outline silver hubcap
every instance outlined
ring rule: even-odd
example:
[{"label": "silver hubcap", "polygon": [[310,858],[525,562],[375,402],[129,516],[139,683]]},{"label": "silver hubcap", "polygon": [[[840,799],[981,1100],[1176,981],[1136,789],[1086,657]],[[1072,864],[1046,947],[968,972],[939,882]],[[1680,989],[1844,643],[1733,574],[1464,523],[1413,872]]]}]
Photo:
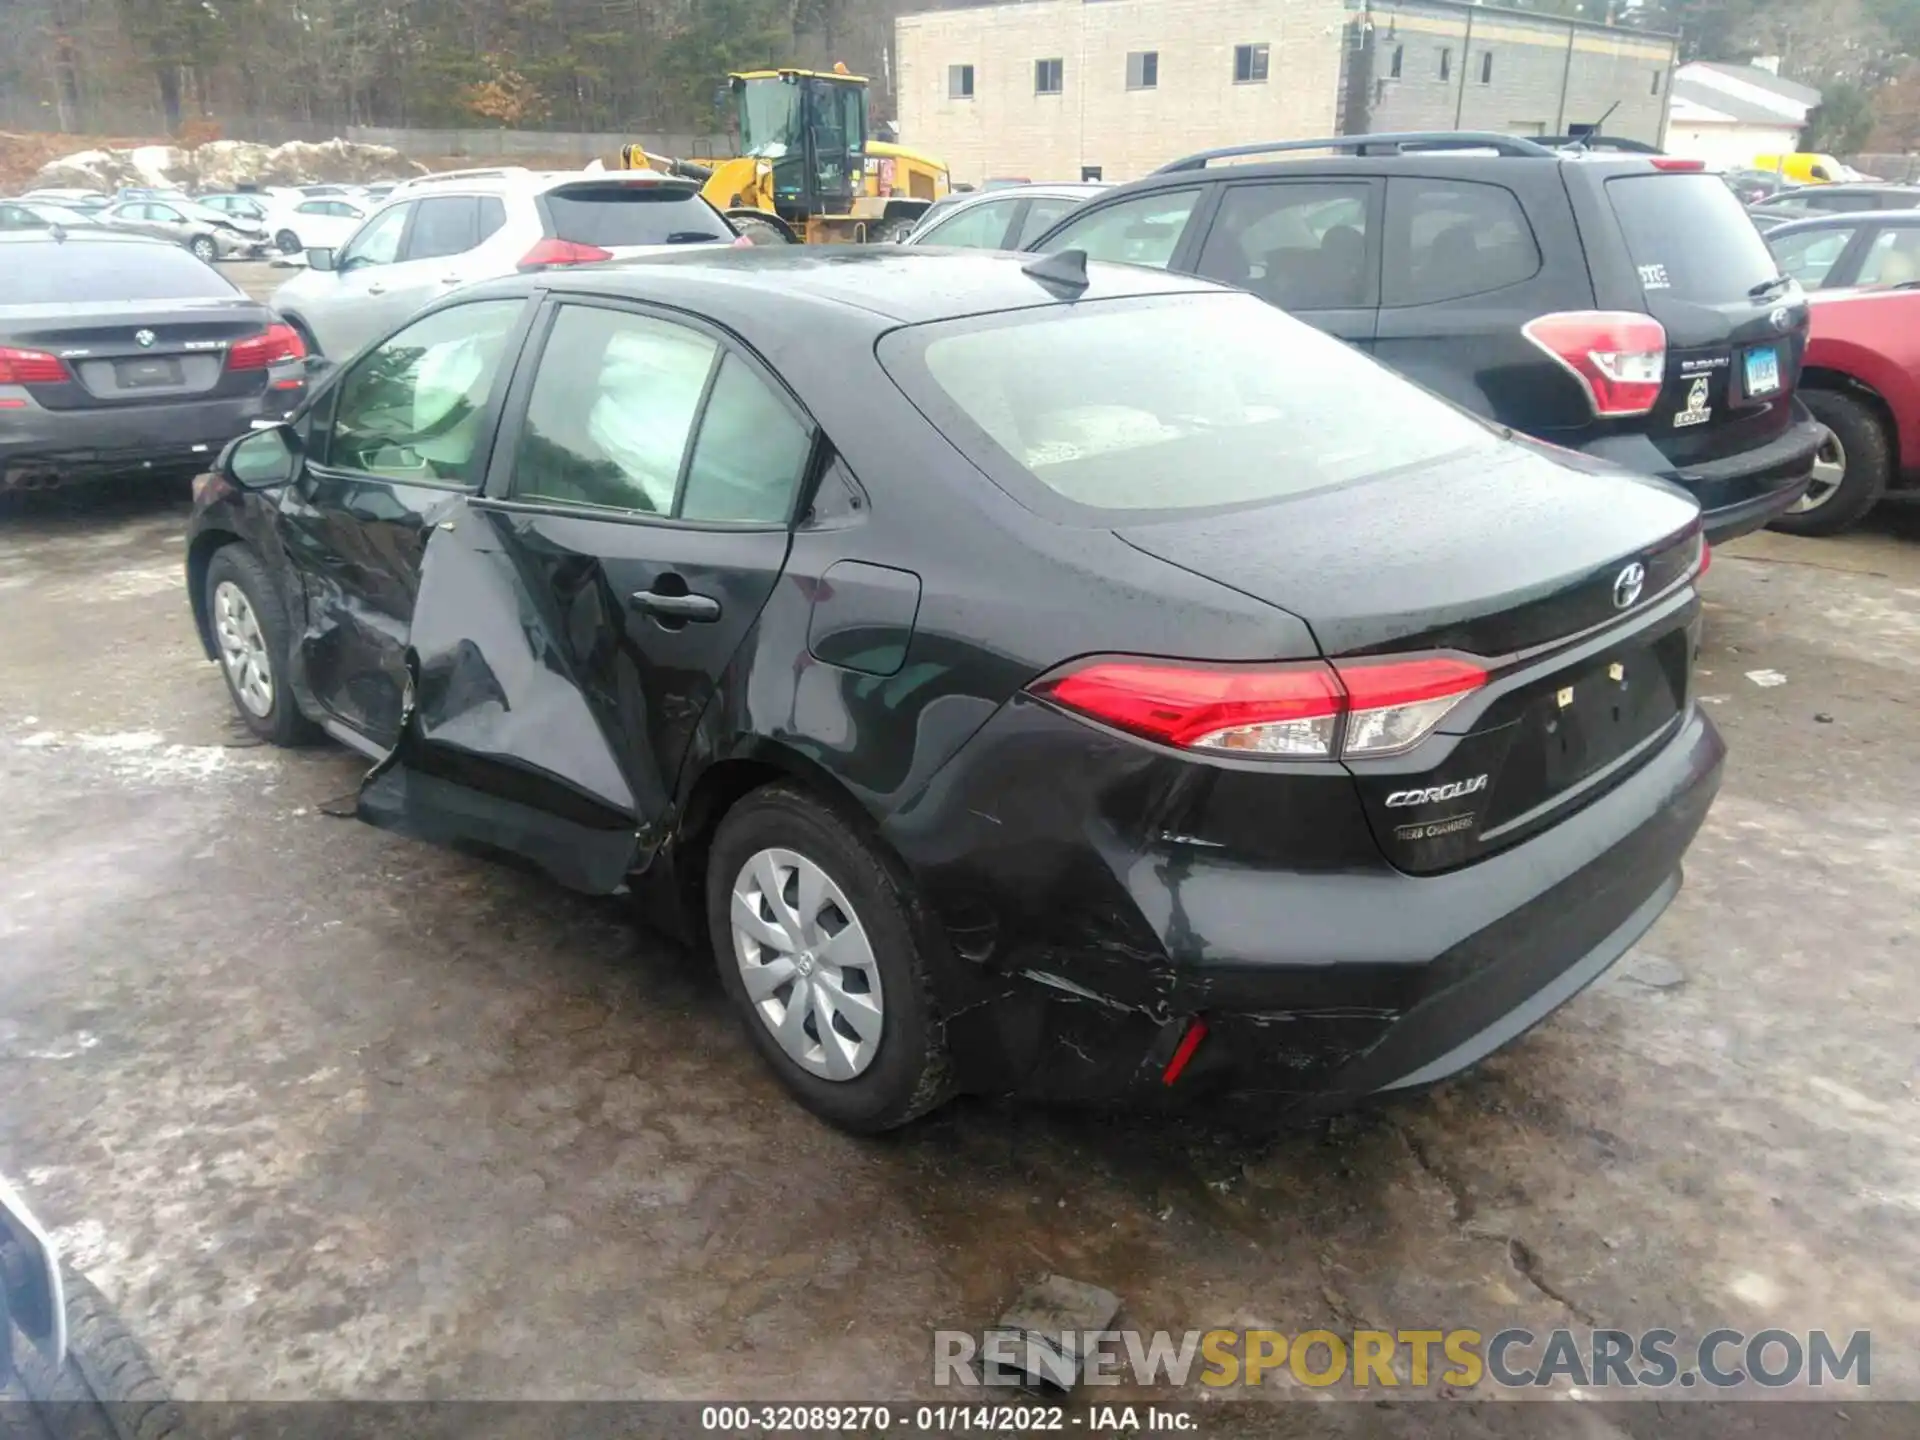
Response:
[{"label": "silver hubcap", "polygon": [[1816,454],[1809,486],[1803,497],[1793,505],[1789,513],[1803,513],[1817,509],[1832,498],[1844,480],[1846,460],[1844,448],[1838,438],[1829,431],[1826,439]]},{"label": "silver hubcap", "polygon": [[272,668],[268,648],[253,609],[244,591],[231,581],[221,581],[213,595],[214,622],[223,664],[233,689],[241,704],[254,716],[264,718],[272,709],[274,697]]},{"label": "silver hubcap", "polygon": [[797,852],[768,848],[748,859],[733,883],[730,909],[735,954],[747,995],[761,1019],[790,1059],[811,1073],[837,1082],[856,1078],[873,1062],[883,1033],[882,982],[864,928],[841,891],[819,866]]}]

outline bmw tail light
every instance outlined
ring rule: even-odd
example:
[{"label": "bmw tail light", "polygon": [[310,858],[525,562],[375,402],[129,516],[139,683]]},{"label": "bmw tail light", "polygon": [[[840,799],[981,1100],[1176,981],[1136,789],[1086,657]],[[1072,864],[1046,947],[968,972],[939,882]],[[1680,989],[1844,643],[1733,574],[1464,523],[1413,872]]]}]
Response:
[{"label": "bmw tail light", "polygon": [[1401,753],[1422,741],[1460,701],[1487,681],[1485,668],[1454,656],[1432,656],[1407,659],[1301,663],[1266,666],[1203,666],[1141,658],[1098,660],[1043,679],[1031,687],[1038,696],[1103,723],[1178,748],[1222,754],[1295,759],[1367,758]]},{"label": "bmw tail light", "polygon": [[1664,382],[1666,359],[1666,334],[1663,325],[1649,316],[1633,312],[1558,312],[1538,317],[1521,326],[1523,335],[1574,375],[1582,384],[1597,417],[1616,417],[1646,414],[1657,402]]},{"label": "bmw tail light", "polygon": [[517,267],[521,272],[532,271],[554,266],[594,263],[613,259],[612,252],[595,245],[549,237],[541,240],[521,258]]},{"label": "bmw tail light", "polygon": [[1694,576],[1696,580],[1705,576],[1711,567],[1712,555],[1710,544],[1703,533],[1700,538],[1700,548],[1698,566]]},{"label": "bmw tail light", "polygon": [[0,383],[25,384],[48,383],[64,383],[70,378],[65,363],[55,355],[40,351],[0,346]]},{"label": "bmw tail light", "polygon": [[297,331],[283,323],[274,323],[260,334],[234,342],[228,349],[226,367],[230,372],[265,369],[276,363],[304,358],[306,351]]}]

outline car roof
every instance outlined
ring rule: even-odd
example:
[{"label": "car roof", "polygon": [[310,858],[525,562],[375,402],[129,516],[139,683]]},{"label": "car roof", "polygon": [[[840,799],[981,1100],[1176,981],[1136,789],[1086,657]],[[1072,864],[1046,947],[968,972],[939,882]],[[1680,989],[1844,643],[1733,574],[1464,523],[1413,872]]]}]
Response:
[{"label": "car roof", "polygon": [[63,231],[65,239],[57,239],[47,230],[0,231],[0,244],[25,244],[29,243],[55,245],[90,244],[124,244],[171,247],[171,242],[149,236],[99,227]]},{"label": "car roof", "polygon": [[[523,293],[533,287],[658,302],[698,311],[713,308],[762,314],[770,325],[799,308],[831,310],[844,317],[912,324],[1075,301],[1217,291],[1224,288],[1205,280],[1144,267],[1094,262],[1087,265],[1087,290],[1068,295],[1023,271],[1035,257],[979,250],[887,245],[857,245],[710,247],[504,279],[473,287],[466,295]],[[868,323],[875,333],[892,325]]]}]

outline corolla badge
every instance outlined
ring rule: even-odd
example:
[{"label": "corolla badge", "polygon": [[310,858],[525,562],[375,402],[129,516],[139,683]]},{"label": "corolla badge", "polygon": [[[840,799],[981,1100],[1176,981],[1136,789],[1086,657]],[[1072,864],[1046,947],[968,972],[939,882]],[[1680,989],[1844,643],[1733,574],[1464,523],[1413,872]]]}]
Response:
[{"label": "corolla badge", "polygon": [[141,329],[136,332],[133,338],[137,344],[143,348],[148,348],[154,345],[157,337],[154,332],[149,329]]},{"label": "corolla badge", "polygon": [[1484,790],[1487,786],[1490,775],[1483,773],[1469,779],[1420,789],[1410,789],[1391,792],[1383,802],[1387,808],[1400,808],[1455,799]]},{"label": "corolla badge", "polygon": [[1623,569],[1614,580],[1612,595],[1615,608],[1623,610],[1629,608],[1638,601],[1643,591],[1645,580],[1645,568],[1640,562],[1634,562]]}]

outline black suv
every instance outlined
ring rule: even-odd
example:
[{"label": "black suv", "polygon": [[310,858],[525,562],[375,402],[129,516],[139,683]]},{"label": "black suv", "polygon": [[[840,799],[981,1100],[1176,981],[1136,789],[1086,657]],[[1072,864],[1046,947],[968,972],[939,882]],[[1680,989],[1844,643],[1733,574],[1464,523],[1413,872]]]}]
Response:
[{"label": "black suv", "polygon": [[[1193,155],[1087,202],[1028,247],[1192,272],[1249,290],[1476,413],[1599,461],[1678,482],[1702,505],[1708,536],[1717,542],[1759,528],[1800,500],[1825,431],[1794,395],[1809,327],[1805,298],[1780,269],[1731,191],[1693,160],[1552,148],[1511,136],[1469,134],[1365,135],[1236,147]],[[1280,151],[1335,152],[1214,168],[1209,163]]]}]

